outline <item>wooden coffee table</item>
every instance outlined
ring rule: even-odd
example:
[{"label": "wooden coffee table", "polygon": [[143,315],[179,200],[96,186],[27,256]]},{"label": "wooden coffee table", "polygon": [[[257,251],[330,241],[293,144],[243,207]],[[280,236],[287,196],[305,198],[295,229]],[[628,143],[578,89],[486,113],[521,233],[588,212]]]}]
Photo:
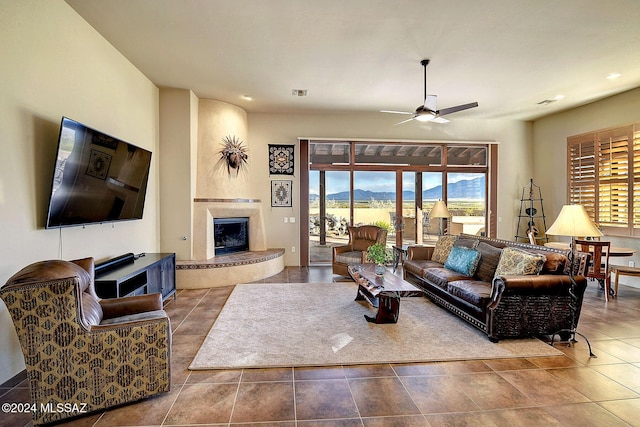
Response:
[{"label": "wooden coffee table", "polygon": [[348,267],[349,274],[358,285],[357,294],[355,300],[366,300],[373,306],[379,308],[375,317],[366,315],[364,316],[367,321],[375,323],[396,323],[399,315],[400,297],[417,297],[424,296],[423,291],[393,274],[387,269],[382,277],[376,276],[374,270],[376,264],[355,264]]}]

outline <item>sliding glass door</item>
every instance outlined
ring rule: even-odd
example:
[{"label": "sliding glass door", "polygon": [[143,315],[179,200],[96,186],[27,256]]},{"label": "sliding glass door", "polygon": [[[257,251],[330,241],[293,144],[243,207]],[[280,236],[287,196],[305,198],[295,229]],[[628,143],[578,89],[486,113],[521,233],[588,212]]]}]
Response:
[{"label": "sliding glass door", "polygon": [[[308,206],[301,207],[301,215],[308,215],[308,229],[304,229],[301,245],[307,253],[302,253],[301,265],[331,262],[332,248],[336,245],[343,245],[348,242],[347,226],[372,224],[388,229],[387,245],[433,244],[441,233],[457,234],[461,233],[495,235],[489,220],[489,208],[495,201],[488,200],[489,188],[496,189],[495,176],[489,176],[490,145],[471,145],[436,143],[396,143],[301,140],[302,165],[301,200],[308,200]],[[432,217],[431,210],[438,200],[445,201],[451,216],[445,219]],[[494,163],[498,155],[493,151]]]},{"label": "sliding glass door", "polygon": [[354,171],[354,178],[353,194],[354,200],[354,225],[374,225],[388,229],[388,242],[394,236],[393,231],[393,225],[396,220],[396,176],[395,172],[367,171]]},{"label": "sliding glass door", "polygon": [[315,171],[311,170],[309,174],[309,247],[310,261],[314,263],[325,263],[331,261],[332,247],[336,245],[344,245],[348,242],[347,226],[351,224],[350,171]]},{"label": "sliding glass door", "polygon": [[447,201],[448,207],[451,217],[450,230],[451,234],[459,234],[463,232],[467,234],[480,234],[484,235],[486,232],[486,183],[485,174],[481,173],[447,173]]}]

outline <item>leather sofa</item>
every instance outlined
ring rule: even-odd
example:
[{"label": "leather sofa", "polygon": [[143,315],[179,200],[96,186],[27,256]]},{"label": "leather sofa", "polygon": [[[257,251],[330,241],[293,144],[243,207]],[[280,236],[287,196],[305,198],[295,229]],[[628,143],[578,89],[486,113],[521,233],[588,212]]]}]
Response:
[{"label": "leather sofa", "polygon": [[[92,257],[71,262],[60,260],[41,261],[27,266],[11,277],[0,290],[0,295],[10,313],[23,352],[31,398],[33,424],[37,425],[55,422],[146,398],[170,390],[171,326],[159,293],[111,299],[98,299],[94,287],[94,262]],[[65,410],[55,410],[64,404]]]},{"label": "leather sofa", "polygon": [[[423,290],[428,298],[486,333],[491,341],[496,342],[503,338],[512,338],[536,336],[549,336],[560,330],[572,327],[569,264],[566,251],[516,242],[462,234],[458,236],[445,236],[439,239],[435,246],[412,246],[408,248],[403,271],[404,279]],[[576,284],[576,302],[575,325],[579,318],[583,295],[587,285],[586,274],[590,257],[589,253],[576,252],[574,263],[574,276]],[[477,252],[475,269],[464,274],[452,269],[450,257],[453,253],[472,253]],[[537,263],[534,270],[517,271],[516,263],[509,263],[510,256],[514,255]],[[506,248],[509,256],[501,260]],[[563,333],[560,339],[567,339],[569,334]]]}]

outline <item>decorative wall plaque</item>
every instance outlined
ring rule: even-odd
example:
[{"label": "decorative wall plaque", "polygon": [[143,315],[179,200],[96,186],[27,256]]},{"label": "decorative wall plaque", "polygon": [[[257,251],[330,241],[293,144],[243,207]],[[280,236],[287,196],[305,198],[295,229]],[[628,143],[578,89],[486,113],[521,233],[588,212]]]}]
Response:
[{"label": "decorative wall plaque", "polygon": [[272,194],[271,207],[292,207],[292,181],[271,180],[271,190]]},{"label": "decorative wall plaque", "polygon": [[225,162],[229,174],[231,174],[231,169],[235,169],[237,176],[243,165],[247,166],[248,159],[247,148],[244,146],[242,141],[234,136],[225,136],[222,141],[222,148],[219,152],[221,157],[220,159]]},{"label": "decorative wall plaque", "polygon": [[275,145],[269,144],[269,173],[273,175],[294,175],[294,145]]}]

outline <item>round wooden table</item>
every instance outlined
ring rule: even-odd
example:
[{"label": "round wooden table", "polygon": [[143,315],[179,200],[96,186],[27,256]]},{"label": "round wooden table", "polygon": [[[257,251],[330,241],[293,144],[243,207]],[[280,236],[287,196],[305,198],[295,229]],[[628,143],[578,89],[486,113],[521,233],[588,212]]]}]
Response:
[{"label": "round wooden table", "polygon": [[[633,256],[636,251],[635,249],[623,247],[611,246],[610,251],[609,257],[622,257]],[[565,242],[547,242],[543,246],[564,250],[570,250],[570,244]]]}]

